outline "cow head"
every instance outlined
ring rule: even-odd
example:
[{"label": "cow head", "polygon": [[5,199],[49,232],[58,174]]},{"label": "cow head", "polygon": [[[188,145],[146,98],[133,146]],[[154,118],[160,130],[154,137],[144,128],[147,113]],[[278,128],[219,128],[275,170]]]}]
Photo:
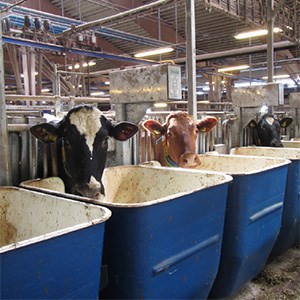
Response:
[{"label": "cow head", "polygon": [[164,152],[165,161],[164,165],[186,167],[195,167],[200,164],[200,162],[196,153],[196,140],[198,132],[208,132],[214,128],[217,123],[217,119],[213,117],[207,117],[201,120],[195,121],[185,112],[180,111],[176,112],[172,112],[167,118],[165,123],[161,124],[154,120],[148,120],[143,122],[142,126],[153,134],[161,138]]},{"label": "cow head", "polygon": [[30,132],[41,141],[45,143],[50,143],[56,141],[58,146],[58,153],[59,175],[65,182],[67,192],[93,198],[98,198],[102,193],[104,196],[104,188],[101,180],[106,160],[108,142],[108,137],[112,137],[120,141],[124,141],[131,137],[137,132],[138,128],[136,125],[126,122],[113,122],[107,119],[97,108],[90,106],[79,106],[69,111],[67,115],[58,124],[44,123],[31,127]]},{"label": "cow head", "polygon": [[258,122],[251,120],[248,126],[254,129],[254,141],[255,145],[259,146],[276,147],[283,147],[280,139],[281,135],[280,132],[281,128],[285,128],[289,126],[292,122],[292,118],[286,117],[279,121],[271,114],[264,114]]}]

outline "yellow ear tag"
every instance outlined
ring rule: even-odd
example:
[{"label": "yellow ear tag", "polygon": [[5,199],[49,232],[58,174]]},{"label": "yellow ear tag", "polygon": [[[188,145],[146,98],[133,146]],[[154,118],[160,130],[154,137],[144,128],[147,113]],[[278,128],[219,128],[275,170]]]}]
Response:
[{"label": "yellow ear tag", "polygon": [[49,139],[54,142],[57,140],[57,136],[55,135],[49,135]]}]

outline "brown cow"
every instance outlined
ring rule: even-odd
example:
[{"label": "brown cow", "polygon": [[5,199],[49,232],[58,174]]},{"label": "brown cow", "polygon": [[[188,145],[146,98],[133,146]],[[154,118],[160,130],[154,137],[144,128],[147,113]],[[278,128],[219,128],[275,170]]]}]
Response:
[{"label": "brown cow", "polygon": [[203,119],[195,122],[189,114],[181,111],[173,112],[167,117],[165,124],[161,124],[154,120],[147,120],[143,122],[142,126],[154,135],[156,139],[155,142],[157,146],[155,149],[155,159],[163,166],[183,167],[188,168],[196,167],[200,162],[196,153],[196,143],[197,133],[200,132],[206,133],[212,130],[217,125],[217,119],[214,117],[206,117]]}]

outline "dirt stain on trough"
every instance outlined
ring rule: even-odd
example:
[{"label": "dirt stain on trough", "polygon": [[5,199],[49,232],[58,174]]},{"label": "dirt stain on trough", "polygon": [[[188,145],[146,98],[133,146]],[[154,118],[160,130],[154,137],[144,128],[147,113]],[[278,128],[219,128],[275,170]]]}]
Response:
[{"label": "dirt stain on trough", "polygon": [[2,205],[0,209],[1,209],[0,226],[1,230],[0,239],[0,247],[16,242],[17,230],[13,224],[8,221],[7,216],[7,215],[9,204],[5,204],[3,205]]}]

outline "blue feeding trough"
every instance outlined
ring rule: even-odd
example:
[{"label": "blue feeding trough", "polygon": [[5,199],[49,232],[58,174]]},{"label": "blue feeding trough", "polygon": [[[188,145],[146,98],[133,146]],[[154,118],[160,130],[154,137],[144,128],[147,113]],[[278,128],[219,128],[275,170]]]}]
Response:
[{"label": "blue feeding trough", "polygon": [[200,155],[201,164],[200,167],[203,170],[211,170],[225,172],[233,177],[233,180],[229,187],[225,220],[224,231],[220,264],[217,276],[210,293],[209,298],[214,299],[220,299],[231,295],[236,292],[248,281],[257,275],[263,268],[268,258],[273,247],[280,229],[287,171],[290,161],[282,159],[262,158],[245,156],[223,155]]},{"label": "blue feeding trough", "polygon": [[56,299],[60,298],[71,299],[98,299],[99,284],[102,255],[104,228],[105,222],[110,217],[111,213],[107,208],[73,201],[58,197],[14,187],[0,187],[0,200],[1,210],[0,223],[1,227],[0,252],[1,287],[0,293],[1,299]]},{"label": "blue feeding trough", "polygon": [[288,167],[288,173],[285,194],[283,211],[282,224],[278,238],[272,251],[271,256],[276,256],[283,253],[298,242],[299,242],[300,232],[300,148],[283,148],[261,147],[239,147],[231,150],[231,154],[260,156],[265,157],[278,157],[291,160],[291,163]]},{"label": "blue feeding trough", "polygon": [[[103,270],[102,277],[106,280],[106,285],[100,292],[100,298],[135,299],[206,299],[218,270],[223,232],[224,220],[228,186],[232,178],[228,175],[215,172],[197,171],[178,168],[174,169],[159,167],[121,166],[106,169],[103,176],[103,181],[106,191],[105,199],[101,199],[97,202],[108,207],[112,212],[112,217],[106,225],[103,259]],[[43,184],[37,180],[33,185]]]}]

